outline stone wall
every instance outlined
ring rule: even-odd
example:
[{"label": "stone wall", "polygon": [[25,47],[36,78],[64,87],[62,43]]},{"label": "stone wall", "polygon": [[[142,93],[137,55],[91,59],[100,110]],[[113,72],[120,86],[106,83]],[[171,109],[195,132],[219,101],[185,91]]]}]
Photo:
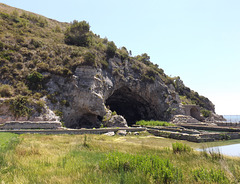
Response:
[{"label": "stone wall", "polygon": [[57,129],[62,127],[61,123],[58,121],[38,121],[34,122],[30,121],[8,121],[1,125],[0,124],[0,129],[31,129]]}]

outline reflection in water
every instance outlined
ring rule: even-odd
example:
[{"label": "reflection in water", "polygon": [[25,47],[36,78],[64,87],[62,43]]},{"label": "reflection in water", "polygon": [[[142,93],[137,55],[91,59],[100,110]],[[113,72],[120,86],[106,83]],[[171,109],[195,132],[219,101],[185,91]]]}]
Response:
[{"label": "reflection in water", "polygon": [[[221,146],[208,148],[204,149],[205,151],[210,152],[215,152],[219,153],[220,152],[222,154],[230,156],[236,156],[240,157],[240,144],[233,144],[231,145]],[[198,149],[198,151],[203,151],[203,149]]]}]

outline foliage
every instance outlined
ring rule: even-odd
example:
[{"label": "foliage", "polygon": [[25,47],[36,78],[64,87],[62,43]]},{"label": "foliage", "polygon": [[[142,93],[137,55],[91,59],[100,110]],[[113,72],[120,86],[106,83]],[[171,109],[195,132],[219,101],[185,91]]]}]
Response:
[{"label": "foliage", "polygon": [[100,163],[100,168],[103,170],[110,172],[114,171],[119,173],[124,172],[135,172],[139,173],[139,172],[149,176],[153,179],[155,183],[162,183],[181,182],[183,176],[181,170],[176,168],[172,164],[169,160],[161,159],[160,157],[152,155],[151,156],[147,155],[135,155],[117,152],[113,152],[113,153],[108,154],[106,160]]},{"label": "foliage", "polygon": [[142,121],[138,121],[137,120],[136,125],[147,126],[174,126],[174,124],[162,121],[150,121],[140,120]]},{"label": "foliage", "polygon": [[12,97],[14,94],[14,88],[11,86],[7,84],[3,84],[5,85],[0,85],[0,97]]},{"label": "foliage", "polygon": [[15,97],[10,99],[9,101],[10,105],[10,108],[13,113],[15,117],[22,117],[29,116],[32,110],[28,107],[29,105],[29,101],[27,96],[26,96],[19,95]]},{"label": "foliage", "polygon": [[62,118],[63,116],[63,112],[59,110],[55,110],[54,113],[58,116]]},{"label": "foliage", "polygon": [[150,55],[149,57],[147,53],[144,53],[144,54],[136,56],[136,59],[141,62],[147,65],[148,66],[152,64],[150,60]]},{"label": "foliage", "polygon": [[110,58],[114,57],[114,56],[116,52],[117,48],[114,42],[112,41],[110,42],[108,42],[107,47],[107,51],[106,52],[108,57]]},{"label": "foliage", "polygon": [[221,170],[210,169],[210,170],[203,168],[199,168],[201,169],[196,169],[192,171],[195,181],[200,182],[205,181],[203,182],[216,183],[220,183],[222,184],[227,183],[225,184],[229,183],[229,181],[227,177],[223,171]]},{"label": "foliage", "polygon": [[148,82],[154,82],[156,78],[157,73],[153,70],[152,69],[148,69],[143,73],[142,78],[142,80]]},{"label": "foliage", "polygon": [[203,109],[200,111],[202,115],[206,118],[210,116],[211,115],[211,111],[204,109]]},{"label": "foliage", "polygon": [[88,52],[84,54],[84,63],[82,64],[86,65],[91,66],[96,66],[96,62],[95,59],[96,57],[94,53]]},{"label": "foliage", "polygon": [[42,111],[45,105],[45,101],[41,100],[40,100],[36,102],[36,110],[38,113],[42,113]]},{"label": "foliage", "polygon": [[43,75],[40,73],[36,71],[33,71],[32,73],[27,76],[28,84],[29,88],[33,90],[41,89],[42,87]]},{"label": "foliage", "polygon": [[188,153],[192,152],[192,148],[191,147],[187,145],[182,143],[177,142],[172,144],[173,153],[176,153],[174,154],[179,153]]},{"label": "foliage", "polygon": [[73,23],[71,23],[70,27],[66,30],[65,35],[65,43],[71,45],[81,46],[85,47],[90,45],[90,24],[85,21],[77,22],[79,21],[74,20]]}]

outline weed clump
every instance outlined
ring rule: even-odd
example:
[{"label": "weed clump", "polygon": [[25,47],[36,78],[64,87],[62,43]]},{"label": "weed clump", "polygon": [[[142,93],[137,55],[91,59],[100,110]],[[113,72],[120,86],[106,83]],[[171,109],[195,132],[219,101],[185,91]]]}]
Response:
[{"label": "weed clump", "polygon": [[174,152],[175,154],[178,153],[188,153],[192,152],[192,148],[189,146],[188,145],[177,142],[176,143],[172,143],[173,154]]},{"label": "weed clump", "polygon": [[12,86],[5,84],[4,85],[0,85],[0,97],[9,97],[13,96],[14,92],[14,88]]}]

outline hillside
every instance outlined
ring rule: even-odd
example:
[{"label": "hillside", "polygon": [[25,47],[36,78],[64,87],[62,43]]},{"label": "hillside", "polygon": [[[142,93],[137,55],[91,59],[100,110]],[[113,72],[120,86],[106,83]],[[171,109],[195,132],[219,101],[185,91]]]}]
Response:
[{"label": "hillside", "polygon": [[150,61],[150,57],[146,53],[136,56],[132,56],[130,51],[125,47],[117,48],[114,42],[110,41],[106,38],[102,38],[90,30],[90,25],[85,21],[74,21],[71,23],[62,23],[33,13],[18,9],[2,4],[0,5],[0,95],[2,98],[2,106],[7,107],[0,115],[5,115],[17,117],[27,117],[26,119],[33,117],[44,120],[50,117],[49,110],[59,116],[67,127],[98,127],[106,118],[109,113],[116,111],[117,114],[123,115],[130,125],[136,121],[142,119],[150,119],[169,120],[176,114],[183,114],[182,104],[195,104],[201,106],[201,111],[206,118],[215,112],[214,106],[209,99],[200,95],[196,92],[185,86],[179,77],[169,78],[159,66]]}]

